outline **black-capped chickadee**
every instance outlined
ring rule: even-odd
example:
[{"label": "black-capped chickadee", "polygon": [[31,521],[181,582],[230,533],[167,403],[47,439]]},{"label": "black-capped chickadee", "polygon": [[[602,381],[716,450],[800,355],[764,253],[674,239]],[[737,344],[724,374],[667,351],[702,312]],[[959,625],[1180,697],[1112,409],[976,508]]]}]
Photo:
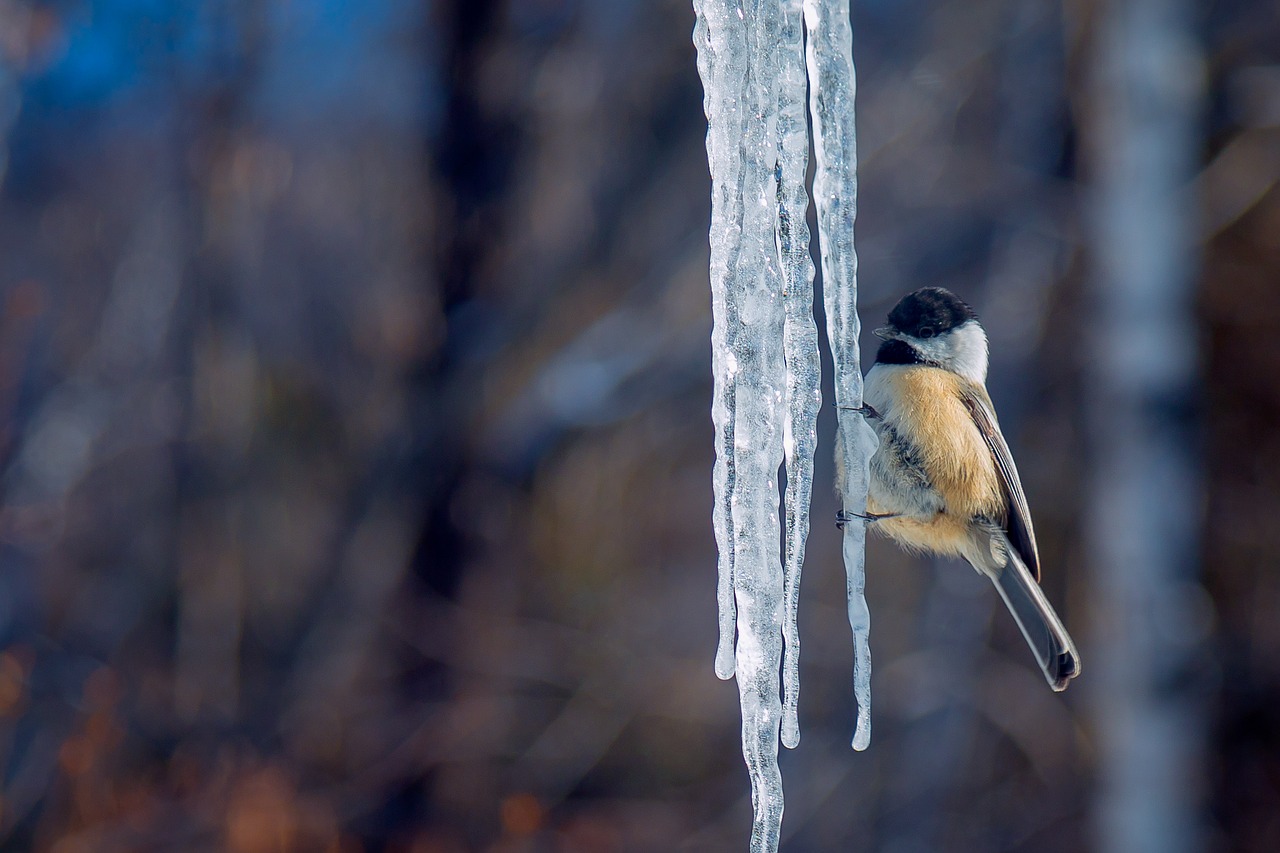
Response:
[{"label": "black-capped chickadee", "polygon": [[1039,586],[1039,559],[1030,515],[1019,477],[984,384],[988,365],[988,340],[972,308],[947,290],[929,286],[904,297],[888,315],[889,325],[874,332],[883,342],[865,382],[865,412],[881,444],[872,459],[866,520],[909,550],[962,557],[994,583],[1055,691],[1062,691],[1081,670],[1080,657],[1069,634]]}]

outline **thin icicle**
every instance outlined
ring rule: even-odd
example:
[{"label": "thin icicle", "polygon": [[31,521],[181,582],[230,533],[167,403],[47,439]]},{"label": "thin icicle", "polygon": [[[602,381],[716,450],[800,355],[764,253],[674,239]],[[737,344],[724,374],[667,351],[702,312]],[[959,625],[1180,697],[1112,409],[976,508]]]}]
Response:
[{"label": "thin icicle", "polygon": [[[828,332],[833,354],[838,425],[836,451],[839,474],[838,488],[845,513],[865,513],[870,460],[879,442],[857,409],[861,409],[863,385],[858,346],[860,324],[856,309],[857,287],[857,260],[853,238],[857,194],[854,107],[855,82],[848,0],[804,0],[804,14],[807,31],[807,58],[816,160],[814,197],[817,208]],[[843,545],[849,617],[854,639],[854,687],[859,713],[852,747],[864,750],[870,743],[870,615],[865,599],[865,524],[845,524]]]},{"label": "thin icicle", "polygon": [[[707,95],[705,103],[709,124],[707,151],[713,179],[712,258],[716,400],[713,409],[717,438],[715,525],[720,549],[721,633],[716,672],[736,675],[741,700],[743,750],[750,777],[755,816],[750,849],[775,851],[784,807],[777,753],[781,715],[779,671],[782,657],[783,573],[778,547],[780,537],[778,475],[783,459],[784,405],[787,383],[783,346],[784,311],[777,239],[777,185],[778,41],[781,23],[777,0],[752,0],[741,10],[722,0],[698,0],[695,40]],[[737,636],[732,665],[728,662],[735,612]]]},{"label": "thin icicle", "polygon": [[814,268],[810,253],[810,234],[807,223],[808,196],[805,185],[809,142],[806,107],[807,81],[804,53],[803,0],[783,0],[780,51],[780,94],[778,111],[777,240],[783,279],[785,312],[784,349],[787,369],[785,438],[784,442],[787,480],[785,503],[783,714],[780,740],[789,748],[796,748],[800,739],[798,719],[799,673],[798,595],[809,525],[809,508],[812,489],[817,417],[821,402],[820,380],[821,364],[813,312],[813,286]]},{"label": "thin icicle", "polygon": [[737,364],[729,348],[738,323],[737,304],[730,296],[741,237],[743,208],[739,146],[747,118],[744,112],[747,63],[746,26],[724,0],[695,1],[696,22],[694,33],[700,75],[704,82],[704,110],[708,119],[707,152],[713,180],[710,237],[710,277],[713,313],[712,352],[714,389],[712,405],[716,458],[713,474],[713,526],[718,548],[718,577],[719,639],[715,661],[715,673],[724,680],[735,676],[734,643],[736,623],[734,556],[734,525],[730,500],[736,481],[734,460]]},{"label": "thin icicle", "polygon": [[786,371],[783,349],[784,309],[776,243],[776,180],[778,77],[776,48],[781,24],[777,0],[754,0],[746,5],[748,57],[747,104],[754,121],[749,122],[742,137],[743,183],[742,251],[738,264],[741,331],[731,348],[739,363],[735,441],[737,476],[731,499],[734,518],[734,563],[738,626],[736,672],[742,711],[743,750],[752,784],[754,815],[751,851],[776,851],[783,810],[782,779],[776,762],[781,718],[780,677],[784,583],[778,544],[780,538],[778,473],[783,461],[783,432]]}]

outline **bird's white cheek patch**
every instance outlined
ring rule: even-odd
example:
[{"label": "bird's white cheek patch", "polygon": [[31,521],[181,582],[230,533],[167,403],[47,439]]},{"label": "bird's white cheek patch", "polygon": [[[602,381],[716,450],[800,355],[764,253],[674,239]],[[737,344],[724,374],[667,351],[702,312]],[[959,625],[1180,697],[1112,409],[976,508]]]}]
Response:
[{"label": "bird's white cheek patch", "polygon": [[988,368],[988,342],[984,331],[976,322],[970,321],[947,333],[953,343],[950,368],[975,384],[984,384]]}]

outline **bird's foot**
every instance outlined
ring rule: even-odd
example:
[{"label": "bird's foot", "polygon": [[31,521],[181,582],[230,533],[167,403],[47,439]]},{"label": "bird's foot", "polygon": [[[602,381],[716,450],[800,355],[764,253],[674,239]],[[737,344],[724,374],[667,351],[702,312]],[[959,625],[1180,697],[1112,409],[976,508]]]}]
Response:
[{"label": "bird's foot", "polygon": [[856,519],[862,520],[871,523],[878,521],[900,517],[902,513],[872,513],[864,514],[842,511],[837,512],[836,519],[836,524],[839,529],[843,529],[845,525]]},{"label": "bird's foot", "polygon": [[838,407],[842,410],[856,412],[862,414],[864,418],[871,419],[880,419],[881,415],[875,408],[865,403],[860,407],[849,407],[851,406]]}]

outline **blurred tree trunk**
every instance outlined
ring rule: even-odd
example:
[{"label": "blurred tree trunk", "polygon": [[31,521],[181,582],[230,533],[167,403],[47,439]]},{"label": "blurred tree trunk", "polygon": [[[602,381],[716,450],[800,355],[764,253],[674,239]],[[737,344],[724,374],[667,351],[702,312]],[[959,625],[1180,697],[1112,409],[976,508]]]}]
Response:
[{"label": "blurred tree trunk", "polygon": [[1094,636],[1086,646],[1084,666],[1095,703],[1100,780],[1097,805],[1100,848],[1109,851],[1191,851],[1203,848],[1202,791],[1206,708],[1193,689],[1198,650],[1206,631],[1198,575],[1202,501],[1192,413],[1198,392],[1199,353],[1193,303],[1199,256],[1195,199],[1191,187],[1199,148],[1203,93],[1201,52],[1193,39],[1191,5],[1183,0],[1131,0],[1106,4],[1099,20],[1093,118],[1090,125],[1096,231],[1092,236],[1096,270],[1086,394],[1091,430],[1093,468],[1087,512],[1089,548],[1095,573]]}]

